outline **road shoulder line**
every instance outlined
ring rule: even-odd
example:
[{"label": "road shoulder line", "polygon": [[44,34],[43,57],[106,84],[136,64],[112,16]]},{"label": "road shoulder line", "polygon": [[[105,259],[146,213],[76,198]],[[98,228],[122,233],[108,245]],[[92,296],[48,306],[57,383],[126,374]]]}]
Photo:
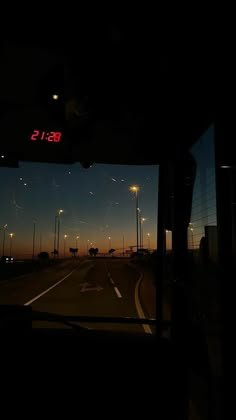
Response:
[{"label": "road shoulder line", "polygon": [[[139,290],[141,282],[143,279],[144,274],[142,272],[136,284],[135,289],[135,304],[136,308],[139,318],[143,318],[144,319],[146,318],[143,311],[139,298]],[[144,331],[148,334],[152,334],[152,331],[149,325],[143,324],[142,324]]]}]

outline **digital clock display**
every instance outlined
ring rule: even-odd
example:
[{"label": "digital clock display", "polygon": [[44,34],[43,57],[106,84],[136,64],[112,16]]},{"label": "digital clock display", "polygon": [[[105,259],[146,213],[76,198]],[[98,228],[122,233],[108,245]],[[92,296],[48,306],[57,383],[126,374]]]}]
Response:
[{"label": "digital clock display", "polygon": [[32,141],[43,141],[59,143],[60,142],[62,137],[62,133],[60,132],[51,131],[33,130],[35,131],[31,134],[30,139]]}]

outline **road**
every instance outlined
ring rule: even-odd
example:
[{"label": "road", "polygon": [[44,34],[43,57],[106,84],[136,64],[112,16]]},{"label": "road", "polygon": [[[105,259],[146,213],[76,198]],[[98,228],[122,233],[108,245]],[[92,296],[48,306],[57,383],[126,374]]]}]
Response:
[{"label": "road", "polygon": [[[101,316],[136,317],[142,317],[143,313],[141,304],[139,300],[138,287],[140,283],[140,274],[128,260],[108,258],[93,258],[95,259],[67,260],[56,266],[46,267],[42,271],[11,279],[0,281],[0,304],[11,304],[30,305],[34,310],[66,315]],[[151,327],[143,325],[104,324],[79,323],[91,328],[114,329],[136,332],[141,332],[152,333]],[[34,321],[33,326],[54,327],[62,327],[62,324],[50,323],[46,323],[42,321]]]}]

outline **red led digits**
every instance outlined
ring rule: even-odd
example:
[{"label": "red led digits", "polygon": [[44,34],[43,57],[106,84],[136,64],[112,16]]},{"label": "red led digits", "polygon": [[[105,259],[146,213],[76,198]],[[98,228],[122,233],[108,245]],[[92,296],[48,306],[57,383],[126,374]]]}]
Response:
[{"label": "red led digits", "polygon": [[61,132],[57,132],[51,131],[50,132],[44,131],[34,130],[33,134],[31,135],[30,140],[35,141],[37,140],[42,141],[52,142],[59,143],[61,140],[62,134]]},{"label": "red led digits", "polygon": [[62,133],[60,132],[54,132],[54,142],[60,142],[61,140]]},{"label": "red led digits", "polygon": [[38,130],[34,130],[34,133],[32,134],[30,139],[34,141],[36,141],[39,134],[39,131]]},{"label": "red led digits", "polygon": [[53,142],[54,140],[54,132],[51,132],[47,135],[46,140],[49,142]]}]

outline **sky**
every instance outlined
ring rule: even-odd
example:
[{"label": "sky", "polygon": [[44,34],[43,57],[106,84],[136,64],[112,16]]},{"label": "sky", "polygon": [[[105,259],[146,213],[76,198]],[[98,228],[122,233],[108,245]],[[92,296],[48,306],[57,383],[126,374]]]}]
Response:
[{"label": "sky", "polygon": [[[33,230],[35,222],[35,256],[41,251],[53,252],[54,246],[54,232],[55,216],[59,209],[63,209],[60,226],[60,253],[68,252],[69,247],[76,247],[76,236],[80,236],[77,242],[80,254],[86,253],[88,244],[98,248],[100,252],[107,252],[110,245],[119,252],[123,252],[123,238],[125,249],[136,244],[136,228],[135,195],[128,189],[132,185],[140,186],[139,197],[139,205],[142,217],[146,219],[143,225],[144,247],[148,247],[148,237],[146,233],[150,233],[150,248],[156,249],[157,222],[158,166],[139,166],[94,164],[91,168],[85,169],[79,164],[67,165],[42,163],[20,162],[19,168],[0,168],[0,192],[1,196],[0,217],[0,228],[7,224],[5,244],[5,256],[10,250],[10,233],[14,233],[11,252],[15,258],[31,258],[33,250]],[[0,229],[0,254],[2,254],[3,230]],[[68,235],[66,239],[64,244],[64,235]]]}]

